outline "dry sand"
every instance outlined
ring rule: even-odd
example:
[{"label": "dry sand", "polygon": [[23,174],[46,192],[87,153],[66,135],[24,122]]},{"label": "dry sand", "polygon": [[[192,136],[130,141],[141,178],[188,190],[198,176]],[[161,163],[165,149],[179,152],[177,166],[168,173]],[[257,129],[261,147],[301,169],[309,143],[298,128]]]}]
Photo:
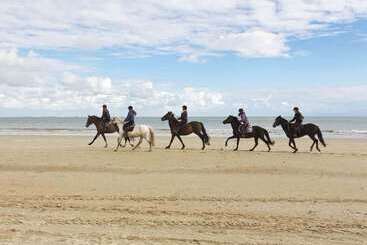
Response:
[{"label": "dry sand", "polygon": [[223,148],[223,139],[215,139],[207,151],[200,151],[197,138],[184,138],[189,149],[182,151],[177,149],[165,150],[161,147],[168,143],[168,138],[158,138],[156,147],[153,152],[146,152],[146,144],[134,153],[124,149],[114,153],[111,148],[116,139],[109,137],[110,148],[104,149],[100,138],[94,146],[87,146],[88,137],[48,136],[0,136],[0,244],[160,244],[291,244],[367,244],[367,140],[327,140],[328,146],[321,154],[307,152],[310,140],[299,141],[300,153],[292,154],[285,140],[278,140],[271,153],[263,152],[266,148],[261,144],[257,152],[244,151],[254,143],[251,139],[242,141],[240,153]]}]

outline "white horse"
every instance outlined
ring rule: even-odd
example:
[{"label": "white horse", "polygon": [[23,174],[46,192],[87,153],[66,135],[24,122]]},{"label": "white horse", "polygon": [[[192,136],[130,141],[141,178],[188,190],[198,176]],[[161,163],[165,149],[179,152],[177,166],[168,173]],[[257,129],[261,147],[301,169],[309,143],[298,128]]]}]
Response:
[{"label": "white horse", "polygon": [[[133,130],[128,132],[128,137],[133,139],[134,138],[138,138],[139,136],[139,141],[133,149],[134,151],[142,142],[144,138],[149,144],[149,151],[152,151],[152,146],[156,145],[155,144],[155,135],[152,127],[145,125],[136,125]],[[112,122],[113,123],[117,125],[119,129],[119,136],[117,140],[117,145],[114,151],[118,150],[119,146],[125,147],[126,145],[126,140],[124,145],[121,145],[121,142],[124,137],[123,124],[124,124],[122,119],[118,118],[114,118]]]}]

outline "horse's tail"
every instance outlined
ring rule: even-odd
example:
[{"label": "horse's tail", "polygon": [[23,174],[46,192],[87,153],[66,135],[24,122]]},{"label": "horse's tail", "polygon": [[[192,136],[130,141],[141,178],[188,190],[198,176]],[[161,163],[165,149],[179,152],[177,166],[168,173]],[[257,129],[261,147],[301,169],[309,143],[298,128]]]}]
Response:
[{"label": "horse's tail", "polygon": [[276,143],[272,140],[271,140],[270,136],[267,130],[265,128],[264,131],[265,129],[264,133],[267,140],[270,145],[274,145]]},{"label": "horse's tail", "polygon": [[207,133],[203,123],[200,122],[202,129],[202,130],[204,137],[204,142],[206,145],[210,145],[210,139]]},{"label": "horse's tail", "polygon": [[149,126],[150,137],[151,145],[154,146],[155,146],[155,135],[154,130],[150,127]]},{"label": "horse's tail", "polygon": [[325,148],[326,146],[326,144],[323,137],[321,130],[318,128],[317,133],[318,138],[321,143]]}]

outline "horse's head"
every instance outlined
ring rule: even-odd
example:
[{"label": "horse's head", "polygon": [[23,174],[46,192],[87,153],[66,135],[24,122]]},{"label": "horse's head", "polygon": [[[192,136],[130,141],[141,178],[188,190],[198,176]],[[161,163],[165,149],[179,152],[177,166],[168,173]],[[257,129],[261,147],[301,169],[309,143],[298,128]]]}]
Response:
[{"label": "horse's head", "polygon": [[275,120],[273,124],[273,126],[274,128],[278,126],[282,123],[283,119],[281,116],[278,116]]},{"label": "horse's head", "polygon": [[174,117],[174,114],[170,111],[166,113],[161,119],[161,121],[164,121],[169,120]]},{"label": "horse's head", "polygon": [[88,127],[93,123],[93,121],[92,117],[88,115],[88,116],[85,127],[89,128]]},{"label": "horse's head", "polygon": [[223,122],[223,124],[229,124],[233,122],[233,121],[237,118],[231,115],[229,115]]}]

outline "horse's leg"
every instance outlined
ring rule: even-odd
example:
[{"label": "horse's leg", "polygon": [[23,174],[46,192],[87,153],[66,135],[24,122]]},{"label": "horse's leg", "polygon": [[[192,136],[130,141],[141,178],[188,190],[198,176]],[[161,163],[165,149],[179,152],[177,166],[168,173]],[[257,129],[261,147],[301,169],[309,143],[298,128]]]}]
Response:
[{"label": "horse's leg", "polygon": [[121,145],[122,137],[120,134],[117,139],[117,145],[115,149],[114,148],[114,152],[115,150],[116,152]]},{"label": "horse's leg", "polygon": [[313,150],[313,148],[316,143],[317,139],[316,140],[315,136],[309,135],[310,138],[313,142],[310,148],[310,152],[314,151]]},{"label": "horse's leg", "polygon": [[177,134],[177,138],[178,138],[182,145],[181,150],[185,149],[185,145],[182,140],[180,136],[180,135]]},{"label": "horse's leg", "polygon": [[88,145],[92,145],[97,138],[98,138],[100,134],[98,131],[94,138]]},{"label": "horse's leg", "polygon": [[258,137],[254,137],[255,145],[254,144],[253,148],[250,149],[250,151],[253,151],[258,145]]},{"label": "horse's leg", "polygon": [[105,146],[103,147],[107,148],[108,146],[106,138],[103,132],[102,134],[101,134],[105,142]]},{"label": "horse's leg", "polygon": [[292,138],[292,142],[294,147],[294,152],[292,153],[296,153],[298,151],[294,138]]},{"label": "horse's leg", "polygon": [[196,134],[202,141],[202,150],[206,149],[205,148],[205,146],[204,135],[203,135],[200,133],[194,132],[194,134]]},{"label": "horse's leg", "polygon": [[289,145],[288,143],[289,147],[291,147],[294,151],[295,149],[292,144],[292,138],[289,138]]},{"label": "horse's leg", "polygon": [[171,139],[169,145],[165,147],[165,149],[169,149],[170,148],[173,141],[176,135],[175,134],[171,134]]},{"label": "horse's leg", "polygon": [[315,139],[314,142],[316,144],[316,148],[318,152],[322,152],[321,151],[319,148],[319,142],[317,138],[316,138],[314,134],[313,138]]},{"label": "horse's leg", "polygon": [[225,147],[229,146],[228,145],[228,141],[231,139],[233,139],[237,137],[233,135],[233,136],[227,138],[227,140],[225,142]]},{"label": "horse's leg", "polygon": [[271,148],[268,141],[263,137],[265,136],[260,136],[260,139],[266,144],[268,148],[268,152],[272,151],[271,150]]},{"label": "horse's leg", "polygon": [[134,150],[142,143],[143,139],[143,137],[141,136],[138,143],[136,145],[133,149]]},{"label": "horse's leg", "polygon": [[125,139],[125,146],[127,141],[128,141],[130,146],[133,147],[134,147],[134,144],[132,144],[130,139],[131,138],[127,137]]},{"label": "horse's leg", "polygon": [[236,147],[234,150],[235,151],[237,151],[239,147],[240,138],[241,137],[237,136],[237,140]]},{"label": "horse's leg", "polygon": [[147,137],[145,134],[144,139],[148,142],[149,146],[149,150],[151,153],[152,149],[152,142],[150,139],[149,141]]}]

